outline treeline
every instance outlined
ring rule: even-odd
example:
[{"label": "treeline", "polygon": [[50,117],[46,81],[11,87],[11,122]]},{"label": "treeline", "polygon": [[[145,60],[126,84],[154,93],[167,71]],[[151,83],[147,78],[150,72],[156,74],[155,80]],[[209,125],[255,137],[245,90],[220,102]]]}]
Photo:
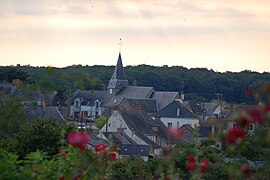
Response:
[{"label": "treeline", "polygon": [[[262,73],[254,72],[247,70],[237,73],[228,71],[224,73],[218,72],[204,68],[194,68],[188,69],[181,66],[174,66],[170,67],[166,66],[158,67],[147,65],[140,65],[136,66],[129,66],[125,67],[125,72],[128,80],[131,85],[146,86],[151,86],[160,91],[173,91],[182,92],[186,94],[185,98],[209,101],[217,98],[216,93],[223,93],[223,99],[228,102],[241,103],[245,103],[250,104],[255,102],[245,94],[245,89],[249,87],[254,88],[258,88],[262,83],[270,81],[270,73],[266,72]],[[56,90],[63,98],[67,98],[69,96],[69,92],[73,92],[77,89],[106,89],[111,76],[114,70],[114,66],[88,66],[74,65],[63,68],[43,67],[21,66],[18,65],[13,67],[0,67],[0,81],[5,82],[9,81],[14,77],[24,77],[26,76],[15,76],[13,71],[17,71],[19,73],[26,72],[27,75],[24,81],[31,83],[36,87],[40,88],[47,91]],[[9,72],[13,72],[12,77],[10,73]]]}]

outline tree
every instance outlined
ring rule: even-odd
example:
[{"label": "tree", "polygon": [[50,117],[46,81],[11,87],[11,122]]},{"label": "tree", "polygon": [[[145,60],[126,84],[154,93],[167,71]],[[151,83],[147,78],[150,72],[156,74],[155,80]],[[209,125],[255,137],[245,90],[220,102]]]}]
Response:
[{"label": "tree", "polygon": [[63,125],[58,123],[52,119],[38,119],[33,122],[25,124],[20,128],[19,132],[12,137],[13,138],[8,139],[8,144],[7,149],[11,152],[18,154],[20,158],[24,158],[26,154],[37,151],[37,150],[45,152],[49,155],[54,155],[57,153],[61,146],[65,144],[64,138],[67,133],[73,130],[73,127]]},{"label": "tree", "polygon": [[103,116],[101,116],[97,118],[95,122],[96,127],[99,129],[100,129],[106,124],[107,118]]},{"label": "tree", "polygon": [[5,138],[6,138],[10,137],[13,133],[17,133],[19,131],[19,127],[26,122],[27,115],[26,112],[23,108],[18,99],[13,97],[10,95],[4,95],[0,94],[0,137]]}]

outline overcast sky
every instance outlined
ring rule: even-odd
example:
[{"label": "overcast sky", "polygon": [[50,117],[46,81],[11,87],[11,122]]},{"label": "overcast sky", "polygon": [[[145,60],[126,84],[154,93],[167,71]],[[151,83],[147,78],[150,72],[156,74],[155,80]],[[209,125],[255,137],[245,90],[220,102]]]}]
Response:
[{"label": "overcast sky", "polygon": [[35,66],[55,66],[62,67],[75,64],[90,65],[115,65],[119,51],[119,38],[123,39],[121,51],[124,66],[131,65],[146,64],[160,66],[165,65],[172,66],[177,65],[189,68],[204,67],[218,71],[241,71],[246,69],[261,72],[270,71],[270,0],[264,0],[162,0],[0,0],[0,65],[14,65],[19,64],[24,65],[29,64]]}]

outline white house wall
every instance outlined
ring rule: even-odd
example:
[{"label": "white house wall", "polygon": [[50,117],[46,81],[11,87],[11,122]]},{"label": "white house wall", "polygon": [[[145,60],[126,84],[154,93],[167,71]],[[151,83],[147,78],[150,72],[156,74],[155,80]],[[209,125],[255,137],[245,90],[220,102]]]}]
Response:
[{"label": "white house wall", "polygon": [[[117,132],[118,127],[119,128],[123,128],[124,129],[124,133],[134,141],[138,144],[143,145],[147,145],[147,143],[146,143],[132,132],[129,128],[126,123],[123,119],[121,115],[120,115],[118,111],[114,111],[112,115],[108,121],[108,122],[107,132]],[[100,131],[101,132],[106,132],[106,124],[105,124]]]},{"label": "white house wall", "polygon": [[[161,117],[161,120],[166,127],[168,127],[168,123],[172,123],[172,128],[180,128],[182,125],[187,124],[191,125],[194,129],[197,124],[197,126],[199,125],[199,121],[198,119],[184,118],[171,118]],[[178,123],[178,127],[177,125]]]}]

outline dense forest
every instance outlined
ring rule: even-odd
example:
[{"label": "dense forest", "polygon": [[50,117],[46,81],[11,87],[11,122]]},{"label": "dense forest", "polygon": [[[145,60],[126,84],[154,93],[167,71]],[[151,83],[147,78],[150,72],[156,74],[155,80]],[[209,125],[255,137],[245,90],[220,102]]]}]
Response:
[{"label": "dense forest", "polygon": [[[224,73],[218,72],[204,68],[194,68],[188,69],[181,66],[174,66],[170,67],[166,66],[158,67],[143,64],[143,65],[125,67],[125,72],[128,80],[131,85],[146,86],[151,86],[160,91],[176,91],[185,93],[185,99],[193,99],[209,101],[217,98],[216,93],[223,93],[223,99],[228,102],[253,104],[252,99],[245,95],[245,89],[249,87],[254,88],[259,87],[262,83],[270,81],[270,73],[266,72],[262,73],[254,72],[247,70],[239,72],[230,72],[228,71]],[[47,91],[57,91],[61,97],[66,98],[77,89],[106,89],[107,85],[114,70],[114,66],[90,66],[74,65],[63,68],[23,66],[17,65],[18,66],[0,67],[0,82],[11,82],[12,79],[18,78],[27,83],[33,85],[33,88],[38,88]]]}]

